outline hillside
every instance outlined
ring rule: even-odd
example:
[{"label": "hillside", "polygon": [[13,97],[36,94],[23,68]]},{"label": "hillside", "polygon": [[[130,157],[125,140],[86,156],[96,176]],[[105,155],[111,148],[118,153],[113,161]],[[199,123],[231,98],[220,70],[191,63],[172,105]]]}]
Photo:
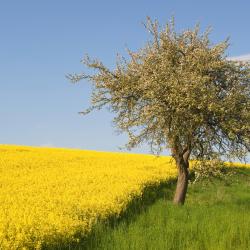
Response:
[{"label": "hillside", "polygon": [[[22,146],[0,145],[0,189],[0,246],[4,249],[53,249],[57,248],[64,249],[87,241],[96,234],[96,229],[104,222],[111,222],[116,223],[124,218],[131,218],[131,208],[135,203],[138,211],[142,208],[145,197],[148,201],[144,204],[150,205],[160,195],[170,198],[173,192],[174,181],[177,175],[175,164],[171,157],[159,157],[148,155],[121,153],[114,153],[67,149],[45,148]],[[241,164],[235,164],[239,170],[246,165]],[[105,227],[105,232],[101,231],[104,237],[107,230]],[[147,228],[151,222],[146,220]],[[169,220],[173,220],[171,211]],[[159,216],[157,224],[162,220]],[[188,198],[187,208],[191,199]],[[135,210],[132,210],[132,214],[136,214]],[[176,210],[170,206],[168,209]],[[97,238],[93,238],[98,242]],[[95,245],[92,241],[91,245]]]}]

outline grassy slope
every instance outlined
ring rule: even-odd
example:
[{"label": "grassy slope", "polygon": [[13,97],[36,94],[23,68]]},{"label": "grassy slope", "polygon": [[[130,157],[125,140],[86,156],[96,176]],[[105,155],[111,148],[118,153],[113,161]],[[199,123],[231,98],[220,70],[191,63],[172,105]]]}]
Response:
[{"label": "grassy slope", "polygon": [[116,226],[100,226],[92,236],[87,244],[88,249],[166,249],[171,249],[175,250],[180,249],[209,249],[213,250],[220,249],[234,250],[238,249],[245,250],[250,249],[250,169],[237,169],[237,174],[224,180],[215,180],[211,183],[200,183],[190,186],[186,203],[184,207],[176,207],[171,204],[170,197],[158,199],[153,205],[147,207],[144,211],[139,213],[135,216],[136,211],[131,210]]}]

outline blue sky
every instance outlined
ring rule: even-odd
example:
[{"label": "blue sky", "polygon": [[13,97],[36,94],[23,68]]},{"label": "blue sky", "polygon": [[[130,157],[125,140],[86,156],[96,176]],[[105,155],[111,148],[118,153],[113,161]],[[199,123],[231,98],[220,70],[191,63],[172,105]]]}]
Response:
[{"label": "blue sky", "polygon": [[[116,52],[126,56],[126,46],[133,50],[143,46],[148,36],[142,24],[147,16],[158,19],[162,25],[174,15],[178,31],[192,26],[199,21],[203,30],[210,25],[214,28],[211,36],[212,42],[218,42],[230,36],[231,45],[228,51],[228,56],[232,57],[250,54],[250,38],[249,34],[250,18],[250,1],[211,1],[162,1],[158,0],[152,1],[143,0],[131,1],[108,0],[104,1],[83,1],[78,0],[68,1],[59,0],[27,1],[11,1],[0,1],[0,30],[1,34],[0,53],[0,120],[0,144],[13,144],[77,148],[107,151],[119,151],[118,147],[124,145],[127,140],[127,135],[117,135],[112,124],[113,115],[104,110],[81,117],[78,112],[88,107],[90,96],[91,87],[89,83],[83,81],[77,85],[72,84],[64,77],[68,73],[78,73],[85,70],[79,61],[86,52],[93,57],[98,57],[109,67],[114,67]],[[144,146],[132,152],[149,152],[148,146]]]}]

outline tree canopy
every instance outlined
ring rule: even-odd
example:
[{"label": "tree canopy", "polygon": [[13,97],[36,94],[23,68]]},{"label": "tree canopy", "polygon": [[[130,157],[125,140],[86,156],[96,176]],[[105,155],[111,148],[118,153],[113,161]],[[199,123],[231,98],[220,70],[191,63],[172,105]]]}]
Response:
[{"label": "tree canopy", "polygon": [[226,50],[229,45],[228,39],[217,44],[212,44],[209,38],[210,28],[201,34],[199,24],[193,29],[189,29],[178,33],[175,29],[173,20],[162,28],[157,22],[148,18],[145,26],[152,36],[145,46],[137,51],[128,50],[129,59],[118,56],[115,69],[110,69],[97,59],[91,59],[87,55],[83,61],[84,65],[95,71],[92,75],[84,74],[71,74],[67,76],[75,83],[82,79],[88,79],[93,83],[92,104],[83,114],[106,106],[116,114],[114,122],[119,130],[127,132],[129,136],[127,147],[130,149],[142,143],[146,142],[150,144],[153,152],[159,153],[166,148],[170,149],[180,170],[183,159],[188,169],[188,161],[190,156],[199,159],[210,159],[220,156],[232,156],[241,157],[250,151],[250,64],[245,62],[231,61],[227,59]]}]

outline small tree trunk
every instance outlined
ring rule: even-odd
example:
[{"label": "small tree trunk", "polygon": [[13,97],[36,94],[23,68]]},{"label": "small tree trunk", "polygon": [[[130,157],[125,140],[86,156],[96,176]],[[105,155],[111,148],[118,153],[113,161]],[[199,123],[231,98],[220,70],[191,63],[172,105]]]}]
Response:
[{"label": "small tree trunk", "polygon": [[188,168],[183,166],[182,167],[178,166],[179,170],[177,184],[174,199],[173,201],[175,205],[176,204],[183,205],[185,201],[187,191],[188,183]]},{"label": "small tree trunk", "polygon": [[176,189],[173,201],[174,205],[175,204],[183,205],[185,201],[188,186],[189,168],[189,157],[191,152],[189,148],[188,147],[183,150],[185,151],[178,151],[177,149],[173,149],[173,155],[175,159],[178,170],[178,177]]}]

